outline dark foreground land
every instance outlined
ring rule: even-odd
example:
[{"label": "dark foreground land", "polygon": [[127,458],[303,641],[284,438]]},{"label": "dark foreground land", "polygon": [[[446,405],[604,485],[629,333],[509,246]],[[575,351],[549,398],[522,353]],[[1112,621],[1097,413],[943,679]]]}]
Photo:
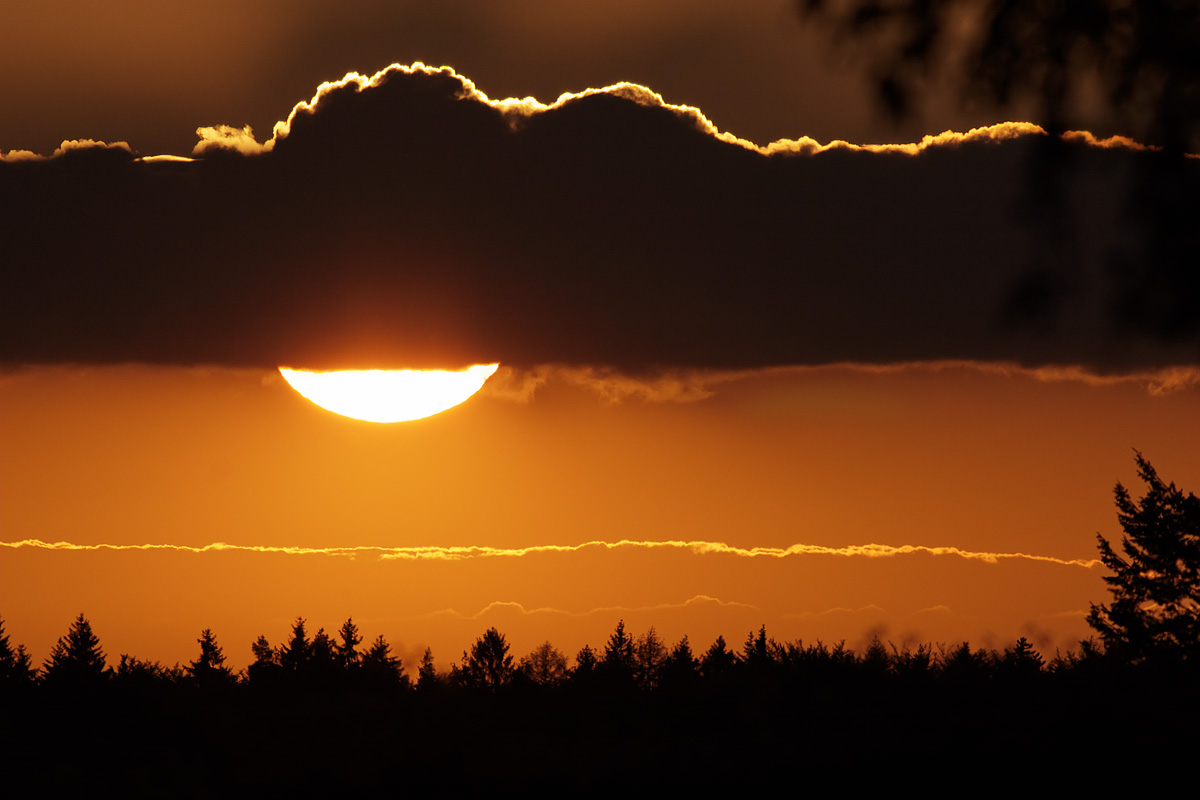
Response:
[{"label": "dark foreground land", "polygon": [[1192,669],[1125,666],[1096,655],[1050,669],[1006,668],[973,661],[935,663],[906,673],[897,659],[873,664],[852,654],[840,661],[794,665],[737,659],[724,674],[661,676],[654,686],[639,685],[632,675],[602,667],[549,686],[512,673],[503,685],[491,686],[443,677],[415,688],[407,681],[384,686],[285,673],[209,684],[125,672],[94,686],[36,683],[5,689],[0,722],[5,797],[95,796],[106,788],[123,797],[350,796],[368,792],[388,796],[433,790],[453,797],[468,791],[554,795],[648,788],[746,791],[774,786],[790,796],[811,791],[914,785],[943,794],[958,786],[1021,781],[1100,785],[1114,775],[1186,775],[1194,768],[1200,713],[1200,682]]}]

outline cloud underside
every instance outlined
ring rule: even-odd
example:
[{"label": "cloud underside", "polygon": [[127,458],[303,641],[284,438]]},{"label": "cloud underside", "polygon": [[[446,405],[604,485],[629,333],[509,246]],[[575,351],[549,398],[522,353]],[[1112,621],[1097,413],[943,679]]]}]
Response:
[{"label": "cloud underside", "polygon": [[57,551],[169,551],[198,554],[205,553],[238,552],[303,556],[370,557],[381,560],[426,561],[456,561],[486,558],[512,558],[547,554],[556,555],[619,550],[675,550],[702,556],[731,556],[741,558],[768,558],[779,559],[807,556],[823,556],[881,558],[922,554],[937,556],[948,556],[994,564],[1008,560],[1032,561],[1063,566],[1090,568],[1100,564],[1097,559],[1063,559],[1038,554],[972,551],[950,546],[896,545],[869,544],[834,547],[798,543],[785,547],[760,546],[744,547],[703,540],[639,540],[591,541],[574,544],[545,544],[514,548],[479,545],[451,546],[351,546],[319,547],[231,544],[219,542],[195,546],[161,543],[132,544],[52,542],[33,539],[0,543],[0,547]]},{"label": "cloud underside", "polygon": [[[0,363],[21,364],[128,362],[317,368],[454,366],[472,363],[595,365],[633,372],[665,368],[741,368],[776,365],[957,359],[1079,365],[1101,372],[1197,363],[1197,326],[1174,319],[1194,282],[1180,270],[1197,237],[1167,240],[1127,202],[1154,155],[1125,142],[1078,135],[1054,146],[1064,169],[1039,168],[1048,138],[1028,125],[1007,124],[965,134],[945,134],[914,145],[865,148],[800,139],[760,147],[715,130],[701,114],[629,84],[566,96],[547,106],[531,99],[492,102],[450,69],[399,68],[325,85],[260,144],[246,128],[204,127],[195,160],[136,159],[130,147],[68,142],[49,160],[16,153],[0,164],[0,210],[5,220],[0,278]],[[1187,161],[1181,179],[1194,188],[1200,162]],[[1181,194],[1184,211],[1200,192]]]}]

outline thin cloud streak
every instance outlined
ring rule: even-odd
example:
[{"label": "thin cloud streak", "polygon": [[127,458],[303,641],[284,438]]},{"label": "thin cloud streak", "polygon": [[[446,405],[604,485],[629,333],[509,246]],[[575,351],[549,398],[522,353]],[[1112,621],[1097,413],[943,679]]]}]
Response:
[{"label": "thin cloud streak", "polygon": [[1024,378],[1043,383],[1078,383],[1099,388],[1124,385],[1141,386],[1150,394],[1157,396],[1200,386],[1200,367],[1181,366],[1111,374],[1101,373],[1080,365],[1028,367],[1016,363],[957,360],[939,360],[879,364],[843,362],[820,365],[802,365],[735,370],[667,370],[648,377],[628,374],[609,368],[542,365],[528,369],[501,367],[482,389],[480,395],[512,402],[525,403],[532,401],[537,393],[549,384],[558,383],[587,389],[606,403],[616,404],[631,400],[655,403],[690,403],[712,398],[720,386],[761,377],[780,377],[841,372],[881,375],[968,372],[1007,378]]},{"label": "thin cloud streak", "polygon": [[584,618],[601,614],[622,613],[639,613],[686,609],[702,605],[735,609],[758,610],[757,606],[736,601],[727,601],[707,595],[695,595],[683,602],[665,602],[651,605],[631,606],[618,605],[597,607],[578,612],[552,607],[525,608],[523,604],[513,601],[493,601],[474,614],[465,614],[453,608],[442,609],[423,615],[418,619],[430,619],[447,616],[454,617],[465,620],[478,620],[493,612],[500,611],[510,611],[525,616],[541,614],[552,614],[580,618]]},{"label": "thin cloud streak", "polygon": [[725,543],[700,540],[628,540],[608,541],[594,540],[572,545],[550,544],[513,548],[496,547],[483,545],[386,547],[382,546],[318,547],[260,545],[238,545],[219,542],[198,546],[158,543],[134,544],[81,544],[63,541],[50,543],[35,538],[11,542],[0,542],[2,547],[66,551],[172,551],[198,553],[223,552],[250,552],[267,554],[340,556],[353,558],[361,554],[374,554],[378,560],[426,560],[449,561],[485,558],[507,558],[548,553],[575,553],[588,550],[659,549],[688,551],[696,555],[725,555],[743,558],[783,558],[826,555],[830,556],[880,558],[919,554],[954,556],[967,560],[996,564],[1004,560],[1023,560],[1086,568],[1099,566],[1098,559],[1066,559],[1020,552],[1008,553],[972,551],[950,546],[864,544],[836,547],[798,543],[785,547],[756,546],[741,547]]}]

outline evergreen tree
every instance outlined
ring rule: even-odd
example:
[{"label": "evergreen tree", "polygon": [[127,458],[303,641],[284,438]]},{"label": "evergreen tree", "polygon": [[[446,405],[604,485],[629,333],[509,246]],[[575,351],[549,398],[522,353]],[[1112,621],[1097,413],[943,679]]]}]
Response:
[{"label": "evergreen tree", "polygon": [[419,666],[418,673],[417,689],[423,692],[434,691],[442,685],[442,679],[437,673],[432,654],[431,648],[427,647],[424,652]]},{"label": "evergreen tree", "polygon": [[232,671],[226,664],[226,658],[211,629],[202,630],[201,636],[197,641],[200,646],[200,656],[185,669],[187,673],[198,685],[206,685],[231,682],[233,678]]},{"label": "evergreen tree", "polygon": [[594,650],[588,645],[584,645],[578,652],[575,657],[576,665],[572,672],[572,678],[582,679],[592,675],[597,668],[599,661]]},{"label": "evergreen tree", "polygon": [[358,645],[363,642],[357,627],[350,617],[343,625],[339,631],[340,642],[337,647],[337,657],[343,669],[352,669],[360,664],[361,655],[357,650]]},{"label": "evergreen tree", "polygon": [[390,687],[401,686],[405,688],[409,686],[409,679],[404,670],[403,664],[400,658],[392,655],[390,646],[383,635],[379,635],[361,658],[361,670],[363,675],[369,682]]},{"label": "evergreen tree", "polygon": [[280,669],[278,652],[270,644],[265,635],[260,635],[252,646],[253,661],[248,668],[248,676],[252,683],[261,680],[277,673]]},{"label": "evergreen tree", "polygon": [[278,663],[286,672],[297,672],[303,669],[310,657],[311,644],[307,637],[304,619],[298,617],[293,625],[291,638],[287,644],[280,647],[278,654]]},{"label": "evergreen tree", "polygon": [[728,650],[723,636],[719,636],[705,653],[701,660],[701,672],[705,678],[720,678],[726,676],[731,672],[737,661],[736,655]]},{"label": "evergreen tree", "polygon": [[515,669],[505,637],[492,626],[481,636],[472,647],[470,653],[464,652],[462,667],[459,674],[462,680],[469,685],[495,691],[511,682]]},{"label": "evergreen tree", "polygon": [[309,646],[308,660],[304,667],[305,671],[321,680],[332,680],[339,670],[340,664],[337,646],[321,627],[314,636]]},{"label": "evergreen tree", "polygon": [[692,651],[686,634],[672,649],[663,664],[660,674],[662,684],[666,687],[673,686],[687,686],[699,676],[699,663]]},{"label": "evergreen tree", "polygon": [[67,634],[59,638],[43,668],[45,681],[82,684],[99,682],[104,676],[106,660],[98,638],[93,632],[89,621],[81,613],[72,624]]},{"label": "evergreen tree", "polygon": [[613,633],[606,644],[601,663],[608,670],[632,674],[636,664],[635,644],[633,638],[626,633],[623,618],[618,623]]},{"label": "evergreen tree", "polygon": [[1023,635],[1017,641],[1014,646],[1006,651],[1000,661],[999,667],[1007,673],[1024,676],[1033,675],[1042,672],[1045,666],[1044,658]]},{"label": "evergreen tree", "polygon": [[1147,492],[1137,503],[1119,482],[1114,489],[1119,520],[1124,533],[1120,545],[1125,557],[1117,554],[1105,537],[1098,535],[1101,560],[1114,574],[1104,578],[1113,593],[1112,605],[1093,605],[1087,621],[1103,639],[1107,651],[1132,663],[1158,658],[1196,661],[1200,656],[1200,500],[1192,493],[1186,495],[1172,483],[1165,484],[1140,453],[1135,453],[1139,476],[1147,484]]},{"label": "evergreen tree", "polygon": [[892,659],[886,648],[876,634],[860,659],[860,664],[868,674],[882,675],[890,672]]},{"label": "evergreen tree", "polygon": [[11,645],[9,635],[4,632],[3,618],[0,618],[0,685],[17,685],[31,683],[36,676],[30,657],[23,645],[18,645],[15,651]]}]

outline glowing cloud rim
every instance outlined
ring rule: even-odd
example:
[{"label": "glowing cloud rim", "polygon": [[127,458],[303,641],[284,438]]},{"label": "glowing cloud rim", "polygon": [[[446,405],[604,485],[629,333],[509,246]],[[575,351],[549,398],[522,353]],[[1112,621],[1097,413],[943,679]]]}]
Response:
[{"label": "glowing cloud rim", "polygon": [[500,365],[474,365],[462,371],[430,370],[376,370],[308,371],[280,367],[279,372],[292,388],[311,402],[333,413],[359,420],[378,423],[391,423],[416,420],[431,416],[463,403],[478,391]]}]

